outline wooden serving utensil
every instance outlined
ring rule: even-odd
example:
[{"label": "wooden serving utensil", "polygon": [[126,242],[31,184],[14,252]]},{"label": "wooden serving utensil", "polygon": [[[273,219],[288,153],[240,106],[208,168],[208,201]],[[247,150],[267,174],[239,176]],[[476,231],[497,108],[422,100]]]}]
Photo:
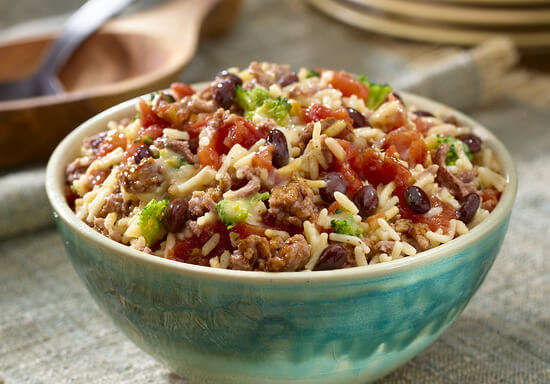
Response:
[{"label": "wooden serving utensil", "polygon": [[[4,102],[0,102],[0,168],[4,168],[46,160],[56,144],[81,122],[115,104],[150,91],[164,88],[177,79],[178,75],[194,54],[200,35],[210,35],[224,32],[235,20],[240,4],[240,0],[174,0],[168,4],[109,22],[83,44],[61,70],[59,77],[67,93]],[[25,76],[33,72],[40,63],[42,55],[55,36],[49,34],[21,39],[0,44],[0,79],[10,80]]]}]

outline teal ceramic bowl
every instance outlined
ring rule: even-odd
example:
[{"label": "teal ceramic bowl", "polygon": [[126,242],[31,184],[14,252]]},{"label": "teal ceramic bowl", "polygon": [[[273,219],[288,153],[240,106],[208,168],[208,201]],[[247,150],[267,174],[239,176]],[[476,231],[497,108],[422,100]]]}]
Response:
[{"label": "teal ceramic bowl", "polygon": [[139,252],[102,236],[77,218],[66,203],[63,194],[64,167],[77,155],[82,139],[105,128],[107,121],[135,115],[135,99],[112,108],[84,123],[63,140],[52,155],[47,168],[47,192],[55,213],[58,228],[75,269],[98,305],[135,344],[176,373],[195,383],[364,383],[381,377],[413,357],[436,340],[461,313],[486,276],[501,246],[507,227],[517,188],[516,171],[510,154],[492,134],[464,115],[439,104],[416,96],[403,94],[405,101],[425,110],[451,112],[475,130],[493,149],[502,161],[509,184],[498,206],[485,221],[467,234],[441,246],[416,255],[387,263],[336,271],[271,273],[222,270],[180,263]]}]

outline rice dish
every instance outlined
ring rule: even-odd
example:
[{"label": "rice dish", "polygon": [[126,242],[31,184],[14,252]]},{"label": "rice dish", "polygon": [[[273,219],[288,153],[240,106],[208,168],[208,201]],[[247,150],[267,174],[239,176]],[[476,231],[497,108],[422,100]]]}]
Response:
[{"label": "rice dish", "polygon": [[303,68],[296,72],[286,65],[253,62],[244,71],[234,67],[221,72],[202,90],[183,83],[174,83],[169,90],[156,92],[138,99],[135,117],[109,123],[104,131],[83,140],[80,156],[66,167],[66,197],[77,216],[99,232],[113,240],[150,254],[187,263],[226,269],[277,272],[365,267],[410,256],[445,243],[466,233],[485,219],[496,206],[507,184],[499,161],[483,140],[453,116],[417,109],[412,105],[406,105],[392,88],[342,71]]}]

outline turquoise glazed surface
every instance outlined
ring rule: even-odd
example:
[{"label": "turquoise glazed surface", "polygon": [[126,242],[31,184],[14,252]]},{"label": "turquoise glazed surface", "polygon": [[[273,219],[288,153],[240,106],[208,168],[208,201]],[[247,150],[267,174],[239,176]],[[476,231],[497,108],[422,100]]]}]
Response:
[{"label": "turquoise glazed surface", "polygon": [[[415,256],[383,264],[337,271],[316,272],[272,273],[231,271],[188,265],[144,254],[107,239],[78,220],[63,200],[63,168],[76,154],[82,138],[103,129],[107,121],[131,114],[134,102],[127,102],[89,121],[66,138],[53,155],[48,166],[47,190],[56,214],[58,227],[73,265],[97,303],[129,338],[145,351],[194,383],[364,383],[382,376],[408,360],[432,343],[460,314],[487,274],[500,248],[507,228],[516,188],[515,170],[509,154],[493,136],[459,113],[494,149],[502,160],[509,183],[499,205],[486,221],[467,234],[444,245]],[[446,107],[409,95],[405,99],[424,109],[438,110]]]}]

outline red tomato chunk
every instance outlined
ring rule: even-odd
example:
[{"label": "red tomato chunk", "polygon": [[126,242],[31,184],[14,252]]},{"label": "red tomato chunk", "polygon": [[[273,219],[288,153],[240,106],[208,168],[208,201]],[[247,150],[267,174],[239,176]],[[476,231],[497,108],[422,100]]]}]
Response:
[{"label": "red tomato chunk", "polygon": [[331,109],[318,104],[312,104],[302,112],[302,118],[306,123],[311,122],[316,122],[330,117],[334,118],[338,120],[343,120],[353,125],[353,121],[352,119],[344,108],[341,108],[334,110]]},{"label": "red tomato chunk", "polygon": [[369,89],[366,85],[345,72],[334,72],[330,84],[336,89],[340,90],[345,98],[354,95],[362,99],[366,102],[368,99],[369,93]]}]

